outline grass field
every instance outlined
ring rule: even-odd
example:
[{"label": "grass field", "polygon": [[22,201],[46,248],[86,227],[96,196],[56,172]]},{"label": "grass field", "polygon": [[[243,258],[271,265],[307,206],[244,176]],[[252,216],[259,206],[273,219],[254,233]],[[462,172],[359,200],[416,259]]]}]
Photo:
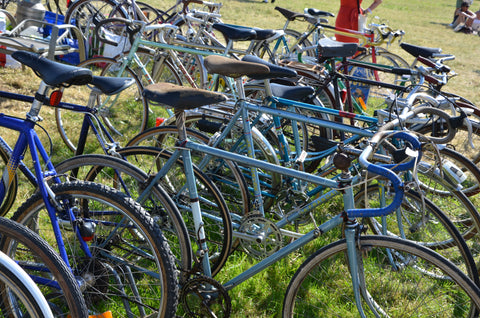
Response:
[{"label": "grass field", "polygon": [[[476,35],[468,35],[453,32],[448,26],[453,16],[455,1],[451,0],[420,1],[416,0],[406,0],[402,1],[384,0],[383,4],[372,14],[378,16],[395,29],[404,29],[406,34],[402,40],[408,43],[433,47],[441,47],[445,53],[451,53],[457,56],[455,60],[448,63],[458,75],[448,85],[448,91],[457,93],[480,105],[479,83],[480,79],[480,65],[479,61],[480,51],[480,38]],[[229,292],[232,299],[234,317],[277,317],[281,311],[283,295],[289,280],[304,257],[313,247],[300,253],[296,253]],[[275,5],[297,11],[301,11],[308,6],[337,13],[340,1],[324,0],[277,0],[274,4],[264,3],[260,0],[224,0],[224,6],[221,11],[223,20],[228,23],[266,28],[279,28],[283,26],[284,20],[278,11],[274,10]],[[38,78],[29,70],[0,69],[0,89],[33,95],[39,82]],[[56,131],[52,109],[44,108],[41,115],[45,120],[41,123],[52,136],[54,160],[58,161],[70,155],[65,149]],[[251,266],[256,261],[241,253],[237,253],[232,256],[227,266],[218,277],[219,281],[224,282]],[[19,116],[23,116],[28,107],[26,104],[0,100],[2,112]],[[164,9],[173,5],[174,0],[154,0],[150,3]],[[408,61],[413,60],[394,43],[389,49],[401,55]],[[341,208],[333,202],[331,206],[323,206],[322,210],[333,214]],[[29,188],[21,192],[17,199],[19,203],[23,202],[33,189]],[[291,26],[301,32],[304,27],[300,22]],[[339,233],[335,232],[329,239],[338,237]],[[364,0],[364,5],[369,5],[370,1]],[[319,244],[328,243],[328,239],[318,243]],[[8,136],[6,132],[0,131],[3,136]],[[473,7],[474,12],[480,7]]]}]

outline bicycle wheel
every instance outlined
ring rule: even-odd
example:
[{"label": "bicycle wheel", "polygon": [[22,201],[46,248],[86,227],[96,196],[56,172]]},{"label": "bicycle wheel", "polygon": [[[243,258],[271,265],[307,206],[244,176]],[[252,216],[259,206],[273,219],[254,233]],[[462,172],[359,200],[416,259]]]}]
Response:
[{"label": "bicycle wheel", "polygon": [[[221,160],[217,158],[208,163],[202,171],[212,180],[221,192],[226,202],[231,213],[241,215],[245,215],[251,211],[251,204],[249,190],[243,173],[235,162],[227,160]],[[178,130],[175,126],[168,126],[161,126],[149,129],[132,138],[127,145],[127,147],[142,146],[167,149],[173,149],[177,140]],[[194,129],[187,128],[187,135],[190,140],[204,144],[208,144],[209,140],[208,136]],[[192,156],[198,165],[204,155],[192,152]]]},{"label": "bicycle wheel", "polygon": [[[143,171],[137,167],[117,157],[102,155],[82,155],[70,158],[59,163],[55,168],[58,174],[64,174],[68,180],[81,180],[95,182],[109,186],[125,193],[134,199],[138,199],[138,197],[148,184],[149,176]],[[174,203],[164,189],[157,185],[152,188],[151,194],[146,197],[141,203],[143,208],[152,216],[161,229],[163,234],[169,245],[171,250],[174,255],[177,268],[180,271],[179,278],[182,281],[186,279],[192,267],[193,260],[191,243],[189,239],[187,229],[179,212]]]},{"label": "bicycle wheel", "polygon": [[68,8],[64,20],[65,24],[71,24],[77,27],[83,35],[85,40],[88,57],[92,57],[95,55],[100,55],[99,49],[102,45],[98,41],[95,29],[99,22],[105,19],[117,17],[124,18],[128,18],[129,15],[119,2],[112,0],[79,0],[72,3]]},{"label": "bicycle wheel", "polygon": [[2,296],[4,302],[0,303],[0,312],[3,317],[32,317],[47,318],[54,317],[43,295],[31,278],[22,270],[23,269],[1,251],[0,253],[0,296]]},{"label": "bicycle wheel", "polygon": [[[136,83],[116,95],[112,96],[100,95],[96,100],[97,112],[102,124],[112,136],[114,140],[120,144],[127,142],[130,138],[142,131],[147,127],[148,121],[148,105],[142,96],[143,87],[140,81],[136,76],[133,70],[127,67],[123,73],[119,74],[118,64],[113,59],[105,58],[93,58],[80,63],[78,66],[91,69],[94,75],[109,76],[117,77],[118,76],[134,78]],[[63,140],[72,151],[76,150],[85,114],[85,113],[57,108],[55,110],[57,128],[60,133]],[[62,102],[85,106],[88,104],[91,88],[87,86],[72,86],[63,90]],[[88,142],[92,139],[88,137],[86,151],[94,153],[99,146],[98,142]]]},{"label": "bicycle wheel", "polygon": [[[441,109],[447,111],[453,117],[459,116],[458,108],[460,108],[467,112],[471,112],[467,119],[470,124],[471,131],[469,131],[469,127],[463,123],[463,124],[457,127],[457,132],[454,139],[448,143],[449,148],[452,148],[471,160],[476,164],[480,161],[480,151],[478,150],[480,147],[480,109],[467,100],[455,94],[441,92],[440,95],[451,100],[451,103],[441,103]],[[428,134],[437,133],[437,127],[432,124],[418,128],[419,132]]]},{"label": "bicycle wheel", "polygon": [[[0,218],[0,232],[2,238],[0,242],[0,250],[14,260],[18,264],[33,278],[38,281],[37,285],[46,299],[55,317],[66,317],[68,313],[73,317],[87,317],[88,313],[87,308],[80,287],[71,270],[47,242],[34,232],[26,227],[9,219],[4,218]],[[9,301],[3,294],[3,305],[8,307]]]},{"label": "bicycle wheel", "polygon": [[[470,233],[464,229],[462,221],[458,217],[450,219],[446,214],[427,198],[423,198],[416,192],[411,190],[406,192],[401,207],[393,213],[383,218],[368,218],[366,221],[374,234],[381,235],[390,235],[414,241],[421,245],[425,246],[434,250],[453,262],[474,280],[476,279],[477,273],[476,267],[466,243],[462,238],[462,234],[466,235]],[[367,201],[369,207],[380,207],[380,202],[384,202],[384,205],[390,203],[392,197],[389,189],[377,184],[361,189],[355,196],[355,206],[362,207],[366,206],[365,202]],[[469,245],[473,245],[475,241],[471,240]]]},{"label": "bicycle wheel", "polygon": [[[79,181],[52,185],[51,189],[55,196],[58,205],[55,221],[59,224],[61,239],[65,245],[69,262],[76,276],[80,277],[84,280],[86,288],[83,292],[88,309],[94,313],[101,313],[110,310],[113,317],[174,316],[178,299],[178,282],[173,257],[159,227],[143,208],[123,193],[102,185]],[[17,210],[12,219],[33,229],[53,246],[58,246],[53,237],[51,221],[42,196],[37,192]],[[77,218],[76,226],[80,226],[78,235],[67,217],[65,207],[70,208]],[[88,245],[91,256],[82,250],[81,244]]]},{"label": "bicycle wheel", "polygon": [[[359,276],[362,285],[362,307],[368,317],[475,317],[480,306],[479,288],[450,262],[435,252],[410,241],[386,236],[365,236],[358,239],[357,245]],[[347,245],[345,240],[340,240],[318,250],[303,263],[291,280],[285,295],[282,317],[301,317],[330,316],[347,317],[356,316],[357,310],[353,293],[351,276],[348,264]],[[369,307],[367,303],[374,306]]]},{"label": "bicycle wheel", "polygon": [[[222,195],[218,189],[212,182],[205,173],[194,167],[194,171],[202,214],[203,222],[203,227],[206,234],[206,241],[209,251],[212,275],[217,274],[225,263],[231,251],[233,235],[232,221],[228,207],[224,200]],[[195,230],[193,217],[190,207],[190,201],[186,184],[183,161],[179,158],[169,170],[165,177],[159,181],[161,186],[167,192],[181,212],[192,241],[198,242]],[[165,149],[146,147],[127,147],[119,150],[119,153],[124,159],[145,171],[153,178],[159,170],[170,157],[171,153]],[[199,244],[191,244],[194,251],[194,255],[198,255],[197,251]]]}]

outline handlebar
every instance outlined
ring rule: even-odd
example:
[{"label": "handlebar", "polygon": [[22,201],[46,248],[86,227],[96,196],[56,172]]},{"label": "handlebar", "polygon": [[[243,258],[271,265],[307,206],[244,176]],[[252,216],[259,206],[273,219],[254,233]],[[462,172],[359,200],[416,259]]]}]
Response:
[{"label": "handlebar", "polygon": [[[110,18],[101,21],[97,24],[94,31],[96,35],[101,42],[109,44],[113,46],[118,46],[119,43],[108,40],[100,31],[105,24],[113,23],[117,22],[123,24],[126,31],[127,31],[130,43],[133,43],[136,35],[144,31],[161,30],[165,31],[166,30],[177,31],[178,27],[171,24],[166,23],[162,24],[155,24],[147,25],[144,21],[131,20],[123,18]],[[159,37],[159,42],[166,43],[164,36],[164,32],[160,32]]]},{"label": "handlebar", "polygon": [[[369,144],[362,153],[359,158],[360,164],[370,172],[387,178],[391,183],[394,190],[395,196],[391,204],[383,208],[361,209],[350,209],[346,211],[347,215],[352,218],[365,217],[375,217],[387,215],[399,207],[402,203],[404,190],[402,181],[398,177],[395,172],[403,171],[411,169],[421,158],[421,144],[418,139],[411,134],[404,131],[393,131],[392,129],[401,122],[416,117],[418,114],[430,111],[435,108],[427,107],[418,107],[382,126],[379,130],[370,140]],[[388,135],[403,140],[409,143],[413,153],[417,152],[413,159],[401,164],[394,166],[390,164],[380,165],[372,163],[368,161],[374,152],[375,145]],[[443,112],[445,117],[449,115]]]},{"label": "handlebar", "polygon": [[388,165],[380,165],[369,162],[368,158],[373,154],[374,144],[381,140],[385,135],[393,134],[395,138],[402,139],[410,143],[414,151],[419,151],[421,146],[420,141],[412,135],[406,132],[400,131],[399,132],[384,130],[380,130],[371,138],[370,143],[364,150],[360,156],[359,160],[360,164],[370,172],[386,178],[390,181],[395,193],[394,199],[388,206],[380,208],[354,209],[348,209],[346,212],[349,218],[368,217],[376,217],[388,215],[398,208],[399,208],[402,203],[404,194],[404,188],[403,183],[399,177],[393,172],[398,171],[409,170],[415,163],[416,159],[413,159],[406,163],[401,164],[395,167]]}]

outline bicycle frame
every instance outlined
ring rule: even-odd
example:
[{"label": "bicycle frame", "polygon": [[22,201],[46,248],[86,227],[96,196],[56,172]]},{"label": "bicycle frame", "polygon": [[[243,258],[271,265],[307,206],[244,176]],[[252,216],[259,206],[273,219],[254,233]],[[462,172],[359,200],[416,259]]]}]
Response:
[{"label": "bicycle frame", "polygon": [[[5,168],[0,185],[0,201],[3,201],[27,147],[30,149],[30,154],[33,161],[34,169],[35,182],[40,192],[45,199],[45,204],[47,208],[52,225],[53,230],[62,259],[69,265],[66,249],[63,242],[55,208],[48,198],[51,197],[51,191],[47,183],[47,178],[54,177],[56,182],[61,182],[56,176],[54,167],[47,153],[34,129],[36,124],[38,112],[42,103],[35,99],[32,105],[32,109],[27,115],[27,119],[20,119],[3,114],[0,118],[0,126],[19,132],[19,136],[12,151],[11,156]],[[81,238],[79,232],[76,232],[86,255],[91,257],[91,254],[86,243]],[[72,211],[68,210],[68,217],[74,227],[75,216]],[[42,81],[39,91],[44,94],[47,92],[48,88]],[[43,161],[46,167],[45,171],[42,169],[41,162]],[[2,144],[7,144],[2,139]]]}]

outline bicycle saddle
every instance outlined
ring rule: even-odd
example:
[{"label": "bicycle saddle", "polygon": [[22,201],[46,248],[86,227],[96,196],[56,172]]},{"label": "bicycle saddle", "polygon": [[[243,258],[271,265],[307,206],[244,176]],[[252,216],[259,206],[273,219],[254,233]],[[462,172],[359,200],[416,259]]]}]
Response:
[{"label": "bicycle saddle", "polygon": [[227,39],[239,41],[245,41],[254,40],[256,36],[256,31],[251,28],[237,27],[229,25],[217,23],[215,23],[212,27],[222,33]]},{"label": "bicycle saddle", "polygon": [[63,64],[53,61],[34,53],[25,51],[17,51],[11,54],[13,58],[23,64],[32,68],[37,75],[47,84],[54,87],[76,85],[84,85],[90,83],[92,79],[92,72],[88,69],[78,67],[70,65]]},{"label": "bicycle saddle", "polygon": [[135,83],[135,79],[126,77],[113,77],[97,76],[93,76],[92,81],[89,83],[93,85],[104,94],[109,95],[114,95],[119,93],[130,86]]},{"label": "bicycle saddle", "polygon": [[349,57],[354,55],[358,48],[358,44],[354,43],[345,43],[337,41],[332,40],[328,38],[322,38],[318,43],[318,47],[319,57],[325,58],[344,57]]},{"label": "bicycle saddle", "polygon": [[419,46],[410,44],[404,42],[400,43],[401,48],[413,56],[416,57],[422,56],[423,57],[430,58],[435,54],[439,54],[443,51],[442,50],[441,48],[432,48]]},{"label": "bicycle saddle", "polygon": [[270,70],[270,72],[266,74],[263,74],[248,76],[254,79],[280,78],[281,77],[296,77],[297,75],[296,71],[270,63],[258,57],[250,55],[247,55],[242,58],[242,61],[261,64],[268,67]]},{"label": "bicycle saddle", "polygon": [[270,70],[268,66],[258,64],[249,62],[241,61],[218,55],[211,55],[204,58],[204,64],[208,72],[234,78],[245,76],[253,77],[258,76],[269,74]]},{"label": "bicycle saddle", "polygon": [[[283,8],[279,7],[275,7],[275,9],[281,13],[287,20],[292,21],[293,21],[298,18],[302,18],[309,23],[314,24],[318,23],[317,22],[317,17],[312,16],[314,15],[300,13],[296,12]],[[328,23],[328,20],[322,18],[320,22],[324,23]]]},{"label": "bicycle saddle", "polygon": [[307,8],[305,9],[305,13],[306,13],[313,16],[318,17],[335,17],[335,14],[325,11],[320,10],[313,8]]},{"label": "bicycle saddle", "polygon": [[285,18],[291,21],[295,20],[297,18],[305,18],[305,14],[296,12],[294,11],[276,6],[275,9],[276,10],[280,12]]},{"label": "bicycle saddle", "polygon": [[291,100],[298,101],[303,101],[307,97],[311,95],[315,92],[314,88],[310,86],[291,86],[274,83],[271,83],[270,85],[273,96]]},{"label": "bicycle saddle", "polygon": [[169,83],[156,83],[147,86],[144,90],[143,95],[147,99],[160,104],[170,106],[176,110],[187,110],[197,108],[205,105],[218,103],[226,101],[227,99],[223,94],[196,88],[181,86]]}]

